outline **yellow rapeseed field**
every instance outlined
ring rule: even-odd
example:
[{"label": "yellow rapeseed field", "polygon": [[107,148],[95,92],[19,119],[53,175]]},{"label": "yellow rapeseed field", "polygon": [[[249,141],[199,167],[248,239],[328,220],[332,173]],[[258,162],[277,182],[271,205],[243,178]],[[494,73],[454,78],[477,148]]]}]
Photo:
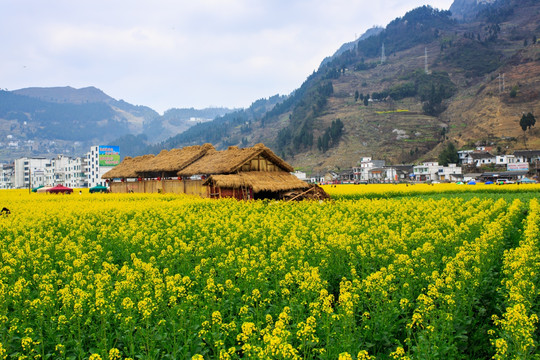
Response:
[{"label": "yellow rapeseed field", "polygon": [[[507,191],[515,195],[512,200],[481,196],[466,198],[450,195],[472,189],[463,185],[342,185],[324,187],[335,199],[323,202],[294,202],[215,200],[164,194],[99,194],[47,195],[18,190],[0,191],[0,206],[10,208],[11,214],[0,219],[0,359],[343,359],[530,358],[538,353],[538,329],[540,265],[540,205],[534,195],[540,188],[534,185],[477,186],[475,192]],[[414,197],[419,194],[449,194],[441,198]]]}]

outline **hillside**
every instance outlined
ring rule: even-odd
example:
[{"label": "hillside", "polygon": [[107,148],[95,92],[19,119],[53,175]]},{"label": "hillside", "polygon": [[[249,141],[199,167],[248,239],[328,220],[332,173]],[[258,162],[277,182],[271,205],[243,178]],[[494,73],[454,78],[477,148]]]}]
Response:
[{"label": "hillside", "polygon": [[[349,168],[357,163],[362,156],[371,156],[395,163],[407,163],[436,158],[445,141],[454,141],[460,147],[470,148],[476,144],[493,144],[502,152],[525,147],[540,148],[539,127],[528,130],[525,135],[518,124],[522,113],[540,114],[540,44],[535,41],[540,32],[540,4],[536,1],[499,0],[495,2],[484,1],[472,11],[467,9],[471,2],[454,3],[453,8],[469,15],[458,20],[448,11],[439,11],[426,6],[415,9],[390,23],[384,30],[358,41],[354,47],[347,45],[344,50],[325,60],[319,69],[306,79],[303,85],[260,118],[250,121],[249,127],[236,123],[222,129],[223,138],[212,139],[218,146],[247,145],[264,142],[296,167],[311,172]],[[206,138],[187,132],[174,142],[175,146],[206,142]],[[504,90],[501,76],[501,88],[499,92],[499,73],[504,74]]]},{"label": "hillside", "polygon": [[11,161],[17,157],[28,156],[81,155],[88,151],[89,145],[115,143],[124,145],[122,155],[130,154],[136,145],[140,148],[173,136],[200,122],[208,121],[232,111],[226,108],[194,109],[170,109],[161,116],[150,107],[133,105],[121,100],[116,100],[95,87],[77,89],[70,87],[39,88],[35,87],[11,91],[0,91],[0,161]]}]

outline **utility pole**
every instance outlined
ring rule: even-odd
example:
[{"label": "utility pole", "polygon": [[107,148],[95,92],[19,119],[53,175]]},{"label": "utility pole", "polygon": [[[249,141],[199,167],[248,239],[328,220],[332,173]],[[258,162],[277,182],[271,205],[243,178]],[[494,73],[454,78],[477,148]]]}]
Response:
[{"label": "utility pole", "polygon": [[429,74],[428,65],[428,56],[427,47],[425,47],[425,73],[428,74]]}]

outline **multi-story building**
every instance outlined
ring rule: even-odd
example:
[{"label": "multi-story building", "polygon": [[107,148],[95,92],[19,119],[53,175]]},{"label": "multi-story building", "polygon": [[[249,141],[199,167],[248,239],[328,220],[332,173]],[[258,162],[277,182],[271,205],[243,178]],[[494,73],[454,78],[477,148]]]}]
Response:
[{"label": "multi-story building", "polygon": [[73,188],[79,188],[88,187],[88,178],[86,170],[87,168],[87,162],[86,157],[78,157],[74,159],[70,159],[66,172],[66,177],[65,186]]},{"label": "multi-story building", "polygon": [[353,167],[353,175],[354,181],[369,181],[372,176],[369,174],[374,175],[381,174],[381,169],[385,167],[385,160],[374,160],[370,157],[362,157],[359,166]]},{"label": "multi-story building", "polygon": [[90,152],[83,157],[72,158],[64,155],[60,155],[53,159],[37,158],[24,158],[16,159],[10,171],[5,171],[0,168],[0,188],[33,188],[47,185],[52,186],[60,184],[74,188],[92,187],[98,185],[106,185],[106,181],[101,179],[101,176],[110,170],[120,162],[119,146],[93,146]]},{"label": "multi-story building", "polygon": [[454,164],[450,164],[446,167],[438,164],[438,162],[426,162],[421,165],[415,166],[413,168],[414,179],[417,181],[451,181],[460,180],[462,177],[462,168]]},{"label": "multi-story building", "polygon": [[120,162],[119,147],[117,146],[107,146],[101,145],[99,146],[92,146],[90,152],[86,154],[87,174],[87,179],[88,187],[93,187],[99,185],[106,186],[106,181],[102,179],[102,175],[103,175],[110,170]]},{"label": "multi-story building", "polygon": [[41,180],[43,176],[45,167],[50,163],[51,159],[41,158],[31,158],[23,157],[14,161],[14,179],[13,188],[25,188],[38,186],[43,184],[36,182]]},{"label": "multi-story building", "polygon": [[14,178],[14,165],[12,164],[6,165],[8,164],[0,164],[0,189],[9,189],[13,188]]}]

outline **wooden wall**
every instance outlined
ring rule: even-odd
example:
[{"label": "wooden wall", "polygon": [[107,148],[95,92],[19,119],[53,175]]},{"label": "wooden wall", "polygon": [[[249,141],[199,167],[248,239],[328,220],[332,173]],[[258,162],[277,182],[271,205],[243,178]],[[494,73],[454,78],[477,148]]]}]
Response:
[{"label": "wooden wall", "polygon": [[129,192],[138,193],[170,193],[181,194],[181,193],[197,195],[204,197],[207,197],[207,188],[201,184],[205,181],[203,180],[145,180],[141,181],[136,181],[114,182],[110,183],[110,188],[112,193],[131,193]]},{"label": "wooden wall", "polygon": [[251,161],[247,163],[242,166],[241,171],[247,172],[248,171],[281,171],[281,169],[269,160],[260,155],[259,156],[251,160]]}]

